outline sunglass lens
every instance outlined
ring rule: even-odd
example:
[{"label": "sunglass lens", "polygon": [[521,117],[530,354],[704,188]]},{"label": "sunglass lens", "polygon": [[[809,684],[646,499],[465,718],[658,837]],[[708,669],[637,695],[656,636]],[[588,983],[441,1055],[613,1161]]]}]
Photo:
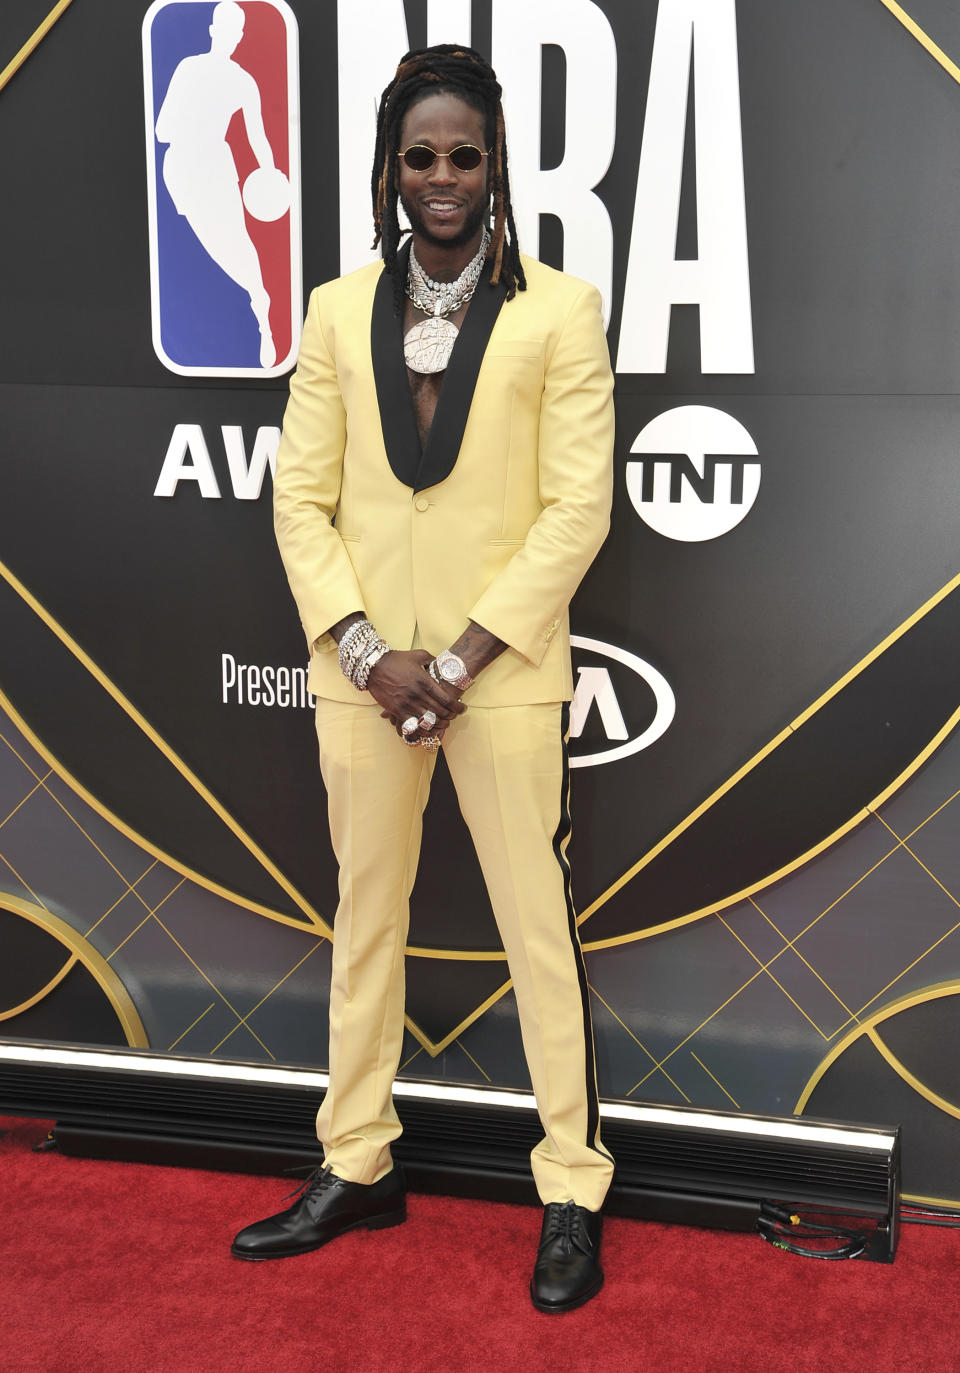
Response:
[{"label": "sunglass lens", "polygon": [[427,168],[431,168],[437,160],[437,155],[432,148],[427,148],[416,146],[404,151],[404,161],[412,172],[426,172]]},{"label": "sunglass lens", "polygon": [[409,169],[416,172],[424,172],[432,166],[436,157],[434,151],[424,146],[417,145],[409,148],[403,153],[404,160]]},{"label": "sunglass lens", "polygon": [[471,145],[463,145],[450,152],[450,160],[457,169],[463,171],[471,171],[476,169],[482,161],[482,154],[479,149]]}]

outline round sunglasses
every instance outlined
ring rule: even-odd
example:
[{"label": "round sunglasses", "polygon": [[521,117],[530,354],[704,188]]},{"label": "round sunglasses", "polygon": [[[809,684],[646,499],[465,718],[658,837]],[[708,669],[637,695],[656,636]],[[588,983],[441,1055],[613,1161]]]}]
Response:
[{"label": "round sunglasses", "polygon": [[446,157],[457,170],[465,172],[476,170],[489,154],[471,144],[462,144],[446,152],[439,152],[425,145],[415,144],[398,153],[411,171],[422,173],[431,169],[438,158]]}]

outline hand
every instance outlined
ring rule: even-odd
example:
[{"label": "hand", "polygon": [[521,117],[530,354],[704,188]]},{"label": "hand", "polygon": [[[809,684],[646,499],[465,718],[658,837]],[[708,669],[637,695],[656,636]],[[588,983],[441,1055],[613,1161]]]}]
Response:
[{"label": "hand", "polygon": [[[422,727],[410,734],[404,734],[401,725],[395,725],[395,730],[400,740],[408,747],[424,745],[429,748],[434,749],[438,748],[442,742],[448,727],[448,723],[438,724],[428,729]],[[381,712],[382,718],[389,719],[386,712]]]},{"label": "hand", "polygon": [[436,716],[436,724],[426,729],[421,726],[418,738],[432,733],[439,738],[452,720],[465,710],[456,690],[444,683],[436,682],[426,670],[432,658],[428,652],[419,650],[393,650],[386,654],[374,665],[366,685],[374,699],[383,707],[382,716],[393,724],[402,738],[401,725],[412,716],[419,720],[428,709]]}]

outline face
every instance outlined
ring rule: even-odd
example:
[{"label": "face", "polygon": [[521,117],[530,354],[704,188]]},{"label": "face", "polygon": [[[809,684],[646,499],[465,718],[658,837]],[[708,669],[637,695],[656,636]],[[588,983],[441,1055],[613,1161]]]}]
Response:
[{"label": "face", "polygon": [[235,50],[242,38],[245,24],[245,14],[236,3],[221,3],[215,6],[209,31],[218,48],[229,54]]},{"label": "face", "polygon": [[[416,237],[437,247],[458,247],[469,243],[478,236],[488,209],[488,158],[484,158],[477,169],[466,172],[458,170],[447,158],[437,158],[431,168],[424,172],[411,172],[401,157],[398,161],[400,199]],[[439,152],[449,151],[466,142],[487,152],[483,115],[456,95],[444,93],[425,96],[409,108],[402,123],[399,148],[405,149],[414,144],[423,144]]]}]

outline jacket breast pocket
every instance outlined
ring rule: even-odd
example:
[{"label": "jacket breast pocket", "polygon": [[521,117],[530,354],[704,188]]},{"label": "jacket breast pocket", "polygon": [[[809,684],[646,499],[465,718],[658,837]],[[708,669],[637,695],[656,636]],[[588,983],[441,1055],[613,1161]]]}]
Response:
[{"label": "jacket breast pocket", "polygon": [[480,375],[479,383],[490,397],[494,409],[498,407],[509,408],[511,415],[511,425],[516,425],[518,410],[532,414],[539,413],[544,383],[544,359],[542,343],[521,341],[498,344],[497,349],[488,349]]},{"label": "jacket breast pocket", "polygon": [[542,382],[544,366],[544,353],[542,341],[507,340],[490,346],[484,356],[483,370],[501,386],[509,385],[511,389],[537,389]]},{"label": "jacket breast pocket", "polygon": [[544,344],[542,340],[504,339],[489,343],[484,357],[493,360],[508,359],[538,359],[542,361],[544,350]]}]

